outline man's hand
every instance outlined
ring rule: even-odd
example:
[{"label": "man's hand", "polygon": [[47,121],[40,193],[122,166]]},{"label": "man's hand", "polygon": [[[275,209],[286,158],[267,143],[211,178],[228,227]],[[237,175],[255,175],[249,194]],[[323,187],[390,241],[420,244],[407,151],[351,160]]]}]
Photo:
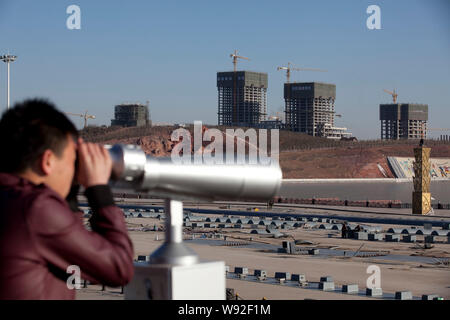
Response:
[{"label": "man's hand", "polygon": [[112,161],[108,150],[106,150],[103,146],[92,143],[85,143],[80,137],[78,145],[78,153],[79,161],[77,177],[78,182],[86,188],[97,185],[104,185],[108,183],[110,177],[112,166]]}]

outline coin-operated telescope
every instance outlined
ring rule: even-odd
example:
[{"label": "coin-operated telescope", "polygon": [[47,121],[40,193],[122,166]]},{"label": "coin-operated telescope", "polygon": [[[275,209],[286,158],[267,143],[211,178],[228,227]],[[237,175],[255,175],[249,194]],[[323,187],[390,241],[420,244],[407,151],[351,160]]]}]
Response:
[{"label": "coin-operated telescope", "polygon": [[162,246],[152,253],[148,262],[135,262],[135,275],[124,291],[126,299],[225,299],[225,265],[223,261],[202,261],[195,252],[182,243],[183,210],[182,200],[190,199],[205,200],[258,200],[267,201],[275,195],[280,187],[282,175],[278,163],[258,164],[200,164],[183,161],[178,163],[169,158],[157,158],[148,156],[137,146],[119,145],[108,146],[113,162],[113,166],[110,183],[113,189],[117,189],[138,191],[165,198],[165,240]]}]

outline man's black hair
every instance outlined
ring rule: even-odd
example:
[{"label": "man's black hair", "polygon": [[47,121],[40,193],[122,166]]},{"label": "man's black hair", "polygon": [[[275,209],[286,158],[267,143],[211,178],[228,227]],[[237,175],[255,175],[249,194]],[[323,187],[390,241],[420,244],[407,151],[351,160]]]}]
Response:
[{"label": "man's black hair", "polygon": [[32,166],[42,155],[48,149],[52,150],[57,156],[61,156],[67,144],[67,139],[70,134],[74,138],[78,138],[78,132],[73,123],[50,102],[43,99],[28,99],[15,105],[5,112],[0,120],[0,146],[1,150],[0,163],[0,172],[17,173],[21,173],[28,168]]}]

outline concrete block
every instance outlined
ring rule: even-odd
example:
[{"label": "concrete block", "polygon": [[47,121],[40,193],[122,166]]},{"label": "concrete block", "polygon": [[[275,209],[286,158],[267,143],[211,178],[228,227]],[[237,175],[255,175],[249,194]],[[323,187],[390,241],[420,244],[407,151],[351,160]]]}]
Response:
[{"label": "concrete block", "polygon": [[404,235],[402,241],[405,242],[412,243],[416,242],[416,235]]},{"label": "concrete block", "polygon": [[322,223],[321,225],[320,223],[319,229],[331,230],[333,225],[326,223]]},{"label": "concrete block", "polygon": [[439,296],[435,294],[425,294],[427,295],[422,295],[422,300],[437,300],[435,299],[439,298]]},{"label": "concrete block", "polygon": [[248,268],[244,267],[235,267],[234,273],[239,274],[248,274]]},{"label": "concrete block", "polygon": [[275,274],[275,278],[277,279],[284,278],[286,280],[290,280],[291,278],[291,274],[287,272],[276,272]]},{"label": "concrete block", "polygon": [[319,289],[325,291],[334,291],[335,289],[335,287],[334,282],[320,282],[319,285]]},{"label": "concrete block", "polygon": [[267,271],[265,270],[261,270],[257,269],[255,270],[254,271],[254,276],[267,277]]},{"label": "concrete block", "polygon": [[320,278],[320,282],[333,282],[333,280],[332,276],[324,276]]},{"label": "concrete block", "polygon": [[309,251],[308,249],[308,253],[311,255],[318,255],[319,253],[319,249],[310,249]]},{"label": "concrete block", "polygon": [[351,284],[349,285],[343,285],[342,288],[342,292],[350,294],[357,294],[359,291],[358,285],[356,284]]},{"label": "concrete block", "polygon": [[149,261],[149,256],[141,255],[139,255],[137,259],[137,261]]},{"label": "concrete block", "polygon": [[368,236],[368,240],[371,241],[379,241],[383,240],[383,234],[379,233],[369,233]]},{"label": "concrete block", "polygon": [[304,282],[306,282],[306,275],[304,274],[292,274],[291,277],[291,281]]},{"label": "concrete block", "polygon": [[427,237],[426,235],[424,239],[425,243],[435,243],[436,237],[431,235],[428,235]]},{"label": "concrete block", "polygon": [[385,239],[386,242],[399,242],[400,240],[400,235],[398,234],[386,234]]},{"label": "concrete block", "polygon": [[368,233],[366,232],[355,232],[354,235],[354,239],[359,240],[368,240]]},{"label": "concrete block", "polygon": [[194,222],[192,222],[192,227],[202,228],[204,227],[204,223]]},{"label": "concrete block", "polygon": [[366,288],[366,295],[369,296],[375,297],[380,296],[382,296],[383,295],[382,290],[381,288]]},{"label": "concrete block", "polygon": [[333,224],[332,226],[332,230],[340,230],[338,231],[342,230],[342,224]]},{"label": "concrete block", "polygon": [[318,218],[310,218],[309,221],[314,222],[318,222]]},{"label": "concrete block", "polygon": [[398,300],[412,300],[412,293],[409,291],[400,291],[395,293],[395,299]]}]

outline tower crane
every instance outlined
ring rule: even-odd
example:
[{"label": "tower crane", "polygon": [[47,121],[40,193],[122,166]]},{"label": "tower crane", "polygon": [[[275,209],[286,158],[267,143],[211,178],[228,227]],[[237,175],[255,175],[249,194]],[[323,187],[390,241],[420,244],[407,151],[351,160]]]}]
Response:
[{"label": "tower crane", "polygon": [[234,72],[238,71],[237,70],[237,63],[238,59],[250,60],[249,58],[241,56],[239,56],[237,50],[235,50],[234,53],[230,54],[230,57],[233,58]]},{"label": "tower crane", "polygon": [[397,98],[398,96],[395,90],[395,88],[392,92],[388,90],[384,89],[385,92],[391,95],[393,99],[393,103],[396,104],[397,102]]},{"label": "tower crane", "polygon": [[87,109],[84,114],[79,114],[67,112],[65,112],[65,114],[73,116],[78,116],[84,118],[84,128],[88,127],[87,126],[87,120],[89,119],[93,119],[97,118],[93,115],[88,114],[88,113]]},{"label": "tower crane", "polygon": [[277,67],[277,71],[282,70],[286,70],[286,74],[287,82],[288,84],[290,82],[290,78],[291,70],[296,71],[312,71],[323,72],[327,72],[327,70],[316,69],[312,68],[301,68],[293,67],[291,63],[289,61],[287,67],[285,66]]}]

